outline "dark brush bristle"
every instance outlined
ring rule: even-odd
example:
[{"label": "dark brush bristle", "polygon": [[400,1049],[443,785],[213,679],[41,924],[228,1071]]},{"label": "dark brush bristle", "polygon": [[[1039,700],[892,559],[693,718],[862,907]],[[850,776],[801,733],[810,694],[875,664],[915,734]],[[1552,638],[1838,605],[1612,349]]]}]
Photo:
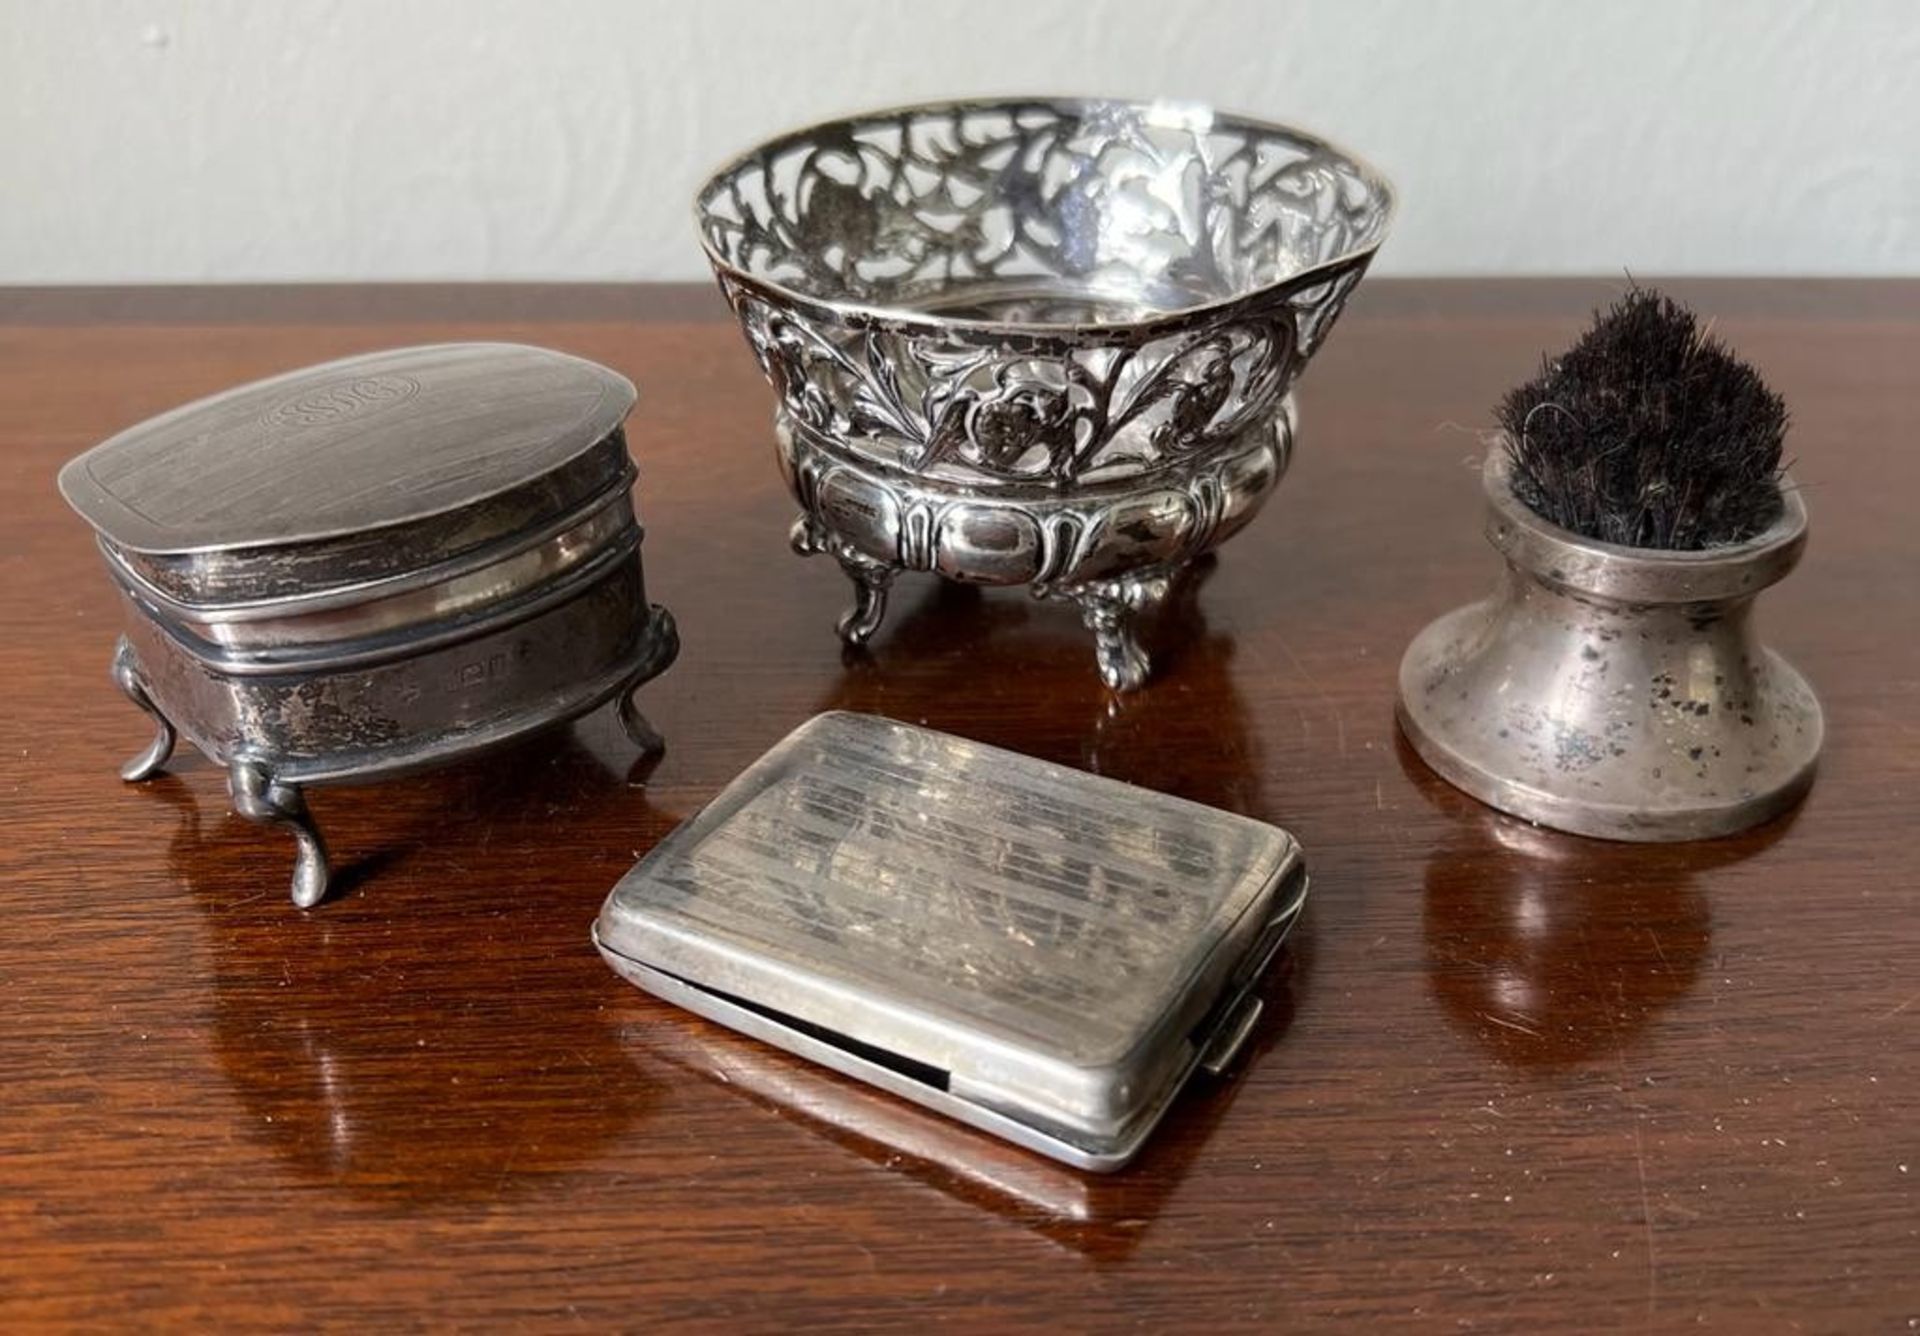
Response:
[{"label": "dark brush bristle", "polygon": [[1513,493],[1536,513],[1567,530],[1614,544],[1653,549],[1694,550],[1741,542],[1765,530],[1780,514],[1781,455],[1787,416],[1784,404],[1752,368],[1702,331],[1692,311],[1655,291],[1636,287],[1602,313],[1574,346],[1503,400],[1497,414],[1506,436]]}]

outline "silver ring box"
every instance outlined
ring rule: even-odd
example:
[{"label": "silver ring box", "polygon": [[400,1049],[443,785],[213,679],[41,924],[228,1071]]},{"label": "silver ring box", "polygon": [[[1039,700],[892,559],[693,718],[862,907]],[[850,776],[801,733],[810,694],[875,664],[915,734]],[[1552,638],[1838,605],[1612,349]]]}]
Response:
[{"label": "silver ring box", "polygon": [[636,397],[626,379],[584,359],[515,344],[453,344],[395,350],[336,361],[232,389],[132,427],[68,463],[59,477],[64,496],[90,525],[129,614],[113,663],[116,682],[156,723],[154,742],[121,771],[131,781],[157,774],[179,733],[227,771],[234,806],[243,816],[288,827],[299,843],[292,898],[304,908],[323,898],[330,878],[324,845],[306,807],[302,786],[385,776],[438,764],[584,713],[618,696],[629,735],[650,751],[661,743],[631,701],[631,690],[668,667],[679,644],[671,616],[647,603],[631,489],[635,476],[621,426]]},{"label": "silver ring box", "polygon": [[828,713],[803,724],[652,850],[613,889],[593,929],[597,947],[620,975],[676,1005],[1085,1170],[1116,1170],[1135,1155],[1190,1075],[1227,1066],[1259,1018],[1257,984],[1303,905],[1307,881],[1298,844],[1283,830],[1248,818],[909,725],[860,714]]}]

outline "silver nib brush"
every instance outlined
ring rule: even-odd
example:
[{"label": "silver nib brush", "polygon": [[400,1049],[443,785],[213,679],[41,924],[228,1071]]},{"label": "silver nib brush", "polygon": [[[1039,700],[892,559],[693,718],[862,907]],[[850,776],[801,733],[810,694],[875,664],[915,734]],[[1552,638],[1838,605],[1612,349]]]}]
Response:
[{"label": "silver nib brush", "polygon": [[1755,596],[1794,568],[1806,540],[1806,508],[1781,469],[1786,408],[1755,371],[1701,331],[1692,312],[1655,292],[1637,288],[1597,318],[1583,338],[1500,405],[1501,437],[1486,460],[1487,536],[1506,564],[1493,596],[1440,618],[1415,638],[1401,665],[1397,716],[1413,748],[1445,779],[1496,808],[1563,831],[1628,840],[1680,840],[1730,833],[1766,819],[1797,801],[1811,782],[1823,729],[1820,707],[1802,676],[1754,637],[1749,618]]}]

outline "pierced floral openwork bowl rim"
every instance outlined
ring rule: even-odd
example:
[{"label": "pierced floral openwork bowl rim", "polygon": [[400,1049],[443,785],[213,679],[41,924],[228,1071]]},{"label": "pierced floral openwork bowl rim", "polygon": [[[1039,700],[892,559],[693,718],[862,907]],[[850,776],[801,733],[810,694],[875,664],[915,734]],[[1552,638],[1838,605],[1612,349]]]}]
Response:
[{"label": "pierced floral openwork bowl rim", "polygon": [[[1364,158],[1324,136],[1291,124],[1229,111],[1201,101],[1098,96],[1010,95],[910,102],[826,118],[768,139],[732,156],[706,175],[693,200],[693,217],[702,249],[717,275],[789,308],[854,324],[876,325],[907,332],[1004,338],[1071,338],[1097,334],[1145,340],[1217,319],[1248,306],[1326,281],[1369,259],[1384,242],[1393,225],[1398,199],[1390,179]],[[1107,107],[1207,119],[1209,127],[1283,137],[1341,160],[1370,191],[1380,217],[1372,241],[1281,277],[1230,294],[1141,317],[1058,322],[939,316],[914,305],[883,305],[821,296],[754,272],[726,258],[712,243],[706,226],[710,199],[726,181],[756,160],[817,140],[838,129],[890,118],[946,113],[1003,112],[1010,114],[1037,106],[1075,115]]]}]

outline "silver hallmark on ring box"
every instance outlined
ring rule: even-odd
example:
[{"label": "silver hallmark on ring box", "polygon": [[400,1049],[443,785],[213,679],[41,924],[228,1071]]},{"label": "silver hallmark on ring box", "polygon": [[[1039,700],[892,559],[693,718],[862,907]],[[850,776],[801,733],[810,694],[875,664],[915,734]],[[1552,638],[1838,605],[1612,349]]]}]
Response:
[{"label": "silver hallmark on ring box", "polygon": [[828,713],[803,724],[646,855],[610,893],[593,930],[598,949],[620,975],[674,1004],[1081,1169],[1116,1170],[1135,1155],[1190,1075],[1226,1068],[1259,1018],[1258,982],[1301,909],[1308,884],[1300,849],[1289,833],[1258,821],[947,735],[863,714]]},{"label": "silver hallmark on ring box", "polygon": [[68,463],[58,481],[67,500],[90,525],[129,614],[112,663],[116,683],[155,721],[154,741],[121,772],[130,781],[157,774],[180,734],[226,770],[236,811],[290,829],[298,844],[292,899],[305,908],[324,898],[330,877],[325,848],[301,792],[309,784],[368,779],[437,764],[582,714],[617,696],[628,735],[649,751],[662,744],[632,701],[632,691],[670,665],[679,644],[671,615],[647,602],[623,423],[637,396],[626,378],[583,359],[515,344],[451,344],[387,351],[319,365],[229,390],[130,428]]}]

